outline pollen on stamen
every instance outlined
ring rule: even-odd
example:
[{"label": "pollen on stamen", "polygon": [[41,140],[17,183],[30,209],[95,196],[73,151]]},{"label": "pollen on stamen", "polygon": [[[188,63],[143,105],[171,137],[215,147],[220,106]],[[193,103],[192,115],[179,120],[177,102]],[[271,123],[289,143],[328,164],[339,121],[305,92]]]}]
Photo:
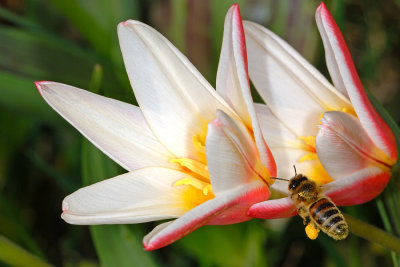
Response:
[{"label": "pollen on stamen", "polygon": [[209,174],[207,165],[195,160],[188,158],[174,158],[169,160],[172,163],[176,163],[199,175],[203,177],[207,180],[209,180]]},{"label": "pollen on stamen", "polygon": [[203,194],[206,195],[207,195],[211,192],[212,194],[212,188],[211,184],[208,185],[203,188]]},{"label": "pollen on stamen", "polygon": [[304,155],[297,161],[300,163],[301,163],[305,161],[317,159],[317,155],[314,153],[308,153]]},{"label": "pollen on stamen", "polygon": [[315,136],[300,136],[296,137],[300,140],[302,140],[304,143],[304,149],[314,153],[316,153],[316,148],[315,150],[316,144],[315,146],[316,142]]}]

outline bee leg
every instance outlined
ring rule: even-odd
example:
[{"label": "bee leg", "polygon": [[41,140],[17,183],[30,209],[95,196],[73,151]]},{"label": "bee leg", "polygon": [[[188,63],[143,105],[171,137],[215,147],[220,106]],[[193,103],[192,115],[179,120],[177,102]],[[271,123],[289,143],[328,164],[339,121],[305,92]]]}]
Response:
[{"label": "bee leg", "polygon": [[309,220],[308,215],[304,207],[300,207],[298,208],[298,212],[299,216],[303,219],[303,224],[306,225]]}]

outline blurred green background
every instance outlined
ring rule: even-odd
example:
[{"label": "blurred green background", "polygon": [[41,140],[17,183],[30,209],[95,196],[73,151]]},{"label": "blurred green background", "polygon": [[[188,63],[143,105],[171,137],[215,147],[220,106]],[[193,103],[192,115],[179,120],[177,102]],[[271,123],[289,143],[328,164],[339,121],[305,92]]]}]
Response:
[{"label": "blurred green background", "polygon": [[[141,1],[137,0],[0,0],[0,236],[0,266],[134,266],[377,266],[399,265],[398,257],[381,247],[351,235],[344,241],[336,242],[322,234],[314,241],[307,240],[300,217],[284,220],[256,220],[231,226],[205,226],[170,246],[153,252],[144,252],[141,243],[142,237],[160,222],[137,225],[118,225],[93,227],[68,225],[60,218],[62,198],[84,185],[125,172],[96,149],[44,102],[32,83],[39,80],[52,80],[92,90],[104,95],[131,103],[135,102],[124,68],[118,44],[116,27],[119,22],[129,19],[137,19],[150,25],[162,33],[187,56],[206,78],[214,85],[220,49],[225,14],[232,3],[239,2],[243,19],[255,21],[268,27],[286,40],[327,76],[322,45],[314,20],[314,12],[320,1],[282,0],[250,0],[246,1],[192,0]],[[396,122],[400,122],[400,48],[400,0],[384,1],[340,0],[325,1],[343,32],[364,85],[386,108]],[[389,204],[400,184],[392,181],[381,198],[363,205],[341,209],[365,221],[399,235],[399,207]]]}]

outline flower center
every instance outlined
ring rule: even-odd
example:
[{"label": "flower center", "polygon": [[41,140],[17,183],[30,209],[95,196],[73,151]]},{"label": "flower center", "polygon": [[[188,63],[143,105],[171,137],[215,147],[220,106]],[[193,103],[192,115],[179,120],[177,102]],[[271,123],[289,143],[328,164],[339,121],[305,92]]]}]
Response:
[{"label": "flower center", "polygon": [[209,175],[208,168],[206,160],[205,139],[206,134],[202,135],[194,135],[192,138],[192,142],[199,160],[187,158],[171,158],[169,162],[178,164],[181,168],[182,171],[188,174],[188,176],[175,182],[174,186],[184,187],[182,192],[182,198],[188,210],[193,208],[198,205],[206,201],[215,197],[213,193]]},{"label": "flower center", "polygon": [[318,185],[322,185],[334,181],[325,170],[322,165],[318,158],[316,151],[315,140],[315,136],[299,136],[298,139],[304,142],[300,147],[307,152],[297,161],[300,163],[306,163],[306,175],[311,179],[317,183]]},{"label": "flower center", "polygon": [[[319,160],[318,156],[316,152],[316,136],[298,136],[297,138],[302,141],[300,148],[307,152],[297,161],[300,163],[306,163],[306,172],[305,170],[307,176],[314,181],[319,185],[327,184],[333,181],[333,180],[325,170]],[[344,107],[340,111],[350,114],[357,117],[357,116],[353,108],[349,108]],[[319,116],[322,118],[324,113]],[[332,111],[336,109],[328,109]]]}]

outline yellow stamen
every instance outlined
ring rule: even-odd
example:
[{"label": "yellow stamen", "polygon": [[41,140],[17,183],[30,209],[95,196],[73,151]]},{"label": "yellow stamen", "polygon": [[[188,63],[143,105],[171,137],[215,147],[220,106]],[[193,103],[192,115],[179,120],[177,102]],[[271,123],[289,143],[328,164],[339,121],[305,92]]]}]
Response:
[{"label": "yellow stamen", "polygon": [[182,166],[199,175],[203,177],[207,180],[209,180],[209,174],[207,165],[202,163],[198,161],[187,158],[174,158],[169,161],[172,163],[177,163]]},{"label": "yellow stamen", "polygon": [[319,185],[323,185],[332,182],[333,180],[326,171],[323,167],[317,157],[316,159],[310,162],[310,166],[309,170],[306,171],[307,176],[314,181]]},{"label": "yellow stamen", "polygon": [[343,107],[341,110],[341,111],[352,115],[356,117],[357,117],[357,115],[354,109],[353,108],[349,108]]},{"label": "yellow stamen", "polygon": [[202,139],[204,138],[198,135],[193,135],[192,137],[192,141],[195,148],[200,161],[206,163],[206,157],[205,140]]},{"label": "yellow stamen", "polygon": [[305,228],[305,231],[308,238],[312,240],[314,240],[318,237],[319,231],[319,229],[315,227],[313,223],[311,221],[310,224],[309,222]]},{"label": "yellow stamen", "polygon": [[311,179],[317,183],[318,185],[322,185],[334,181],[325,170],[320,162],[316,153],[315,142],[315,136],[300,136],[297,138],[304,142],[303,149],[309,151],[309,153],[305,153],[298,161],[299,163],[308,162],[310,167],[306,171],[306,175]]},{"label": "yellow stamen", "polygon": [[212,188],[211,184],[206,185],[203,189],[203,193],[204,195],[208,195],[209,193],[213,194]]},{"label": "yellow stamen", "polygon": [[175,182],[174,186],[184,186],[182,197],[183,197],[185,205],[188,209],[190,209],[210,199],[215,198],[212,189],[211,184],[204,182],[193,177],[187,177],[182,179]]},{"label": "yellow stamen", "polygon": [[188,210],[189,210],[215,197],[213,193],[209,191],[207,195],[201,190],[190,185],[180,185],[182,188],[182,200],[183,198],[182,204],[184,204],[184,208]]},{"label": "yellow stamen", "polygon": [[304,155],[297,161],[300,163],[301,163],[305,161],[314,160],[319,158],[317,157],[316,153],[308,153]]},{"label": "yellow stamen", "polygon": [[209,195],[207,194],[212,193],[212,189],[211,184],[207,183],[192,177],[187,177],[177,181],[174,185],[175,186],[184,185],[188,185],[192,186],[197,189],[202,190],[202,191],[204,195]]},{"label": "yellow stamen", "polygon": [[198,189],[202,189],[205,185],[204,185],[205,183],[197,179],[191,177],[187,177],[185,178],[184,178],[175,182],[174,186],[185,185],[190,185]]},{"label": "yellow stamen", "polygon": [[195,148],[196,148],[196,150],[205,154],[206,152],[204,143],[201,140],[200,142],[200,137],[197,135],[193,135],[192,138],[193,143]]},{"label": "yellow stamen", "polygon": [[303,141],[304,143],[304,144],[303,148],[308,151],[315,153],[316,152],[315,145],[316,140],[315,136],[298,136],[297,138]]}]

